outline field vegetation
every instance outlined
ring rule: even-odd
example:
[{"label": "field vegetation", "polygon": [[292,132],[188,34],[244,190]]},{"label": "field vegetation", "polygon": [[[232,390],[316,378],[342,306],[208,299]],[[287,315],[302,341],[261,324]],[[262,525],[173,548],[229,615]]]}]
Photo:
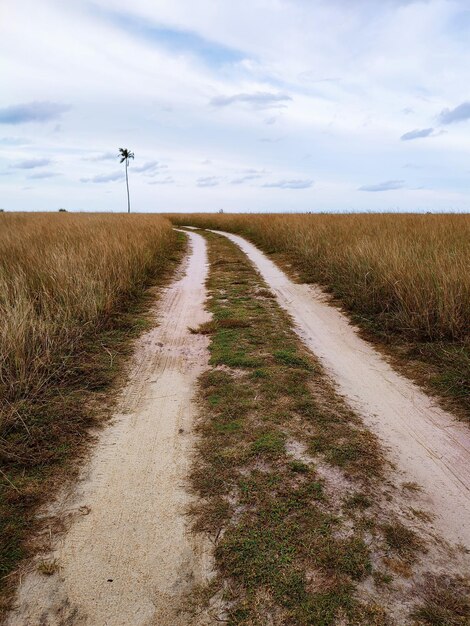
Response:
[{"label": "field vegetation", "polygon": [[56,214],[0,214],[0,519],[0,576],[9,575],[28,550],[25,540],[30,531],[35,509],[64,477],[68,460],[76,455],[88,438],[87,429],[103,413],[104,397],[119,373],[129,348],[129,339],[144,327],[148,287],[161,281],[183,245],[167,219],[158,216],[76,215]]},{"label": "field vegetation", "polygon": [[367,214],[345,215],[268,215],[193,214],[170,216],[177,223],[224,230],[243,235],[269,253],[281,255],[304,280],[321,284],[353,315],[355,321],[372,336],[395,350],[395,356],[411,366],[417,378],[469,410],[470,384],[470,216],[466,215]]}]

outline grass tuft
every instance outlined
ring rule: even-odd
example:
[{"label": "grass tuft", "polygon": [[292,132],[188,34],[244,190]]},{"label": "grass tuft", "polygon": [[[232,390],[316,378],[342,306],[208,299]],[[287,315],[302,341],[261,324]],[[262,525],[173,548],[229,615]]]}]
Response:
[{"label": "grass tuft", "polygon": [[284,453],[285,449],[285,437],[283,437],[281,433],[275,431],[271,432],[261,434],[252,444],[251,447],[252,452],[256,455],[273,456],[278,456]]},{"label": "grass tuft", "polygon": [[383,525],[382,530],[386,544],[390,549],[401,557],[410,562],[412,562],[415,558],[417,553],[424,550],[424,545],[415,532],[405,526],[400,522],[396,521],[396,522]]},{"label": "grass tuft", "polygon": [[312,363],[302,357],[298,355],[294,349],[284,349],[275,351],[273,356],[277,362],[281,363],[290,367],[296,367],[304,369],[311,371],[313,367]]},{"label": "grass tuft", "polygon": [[451,578],[444,576],[427,576],[419,591],[424,595],[423,601],[415,607],[411,615],[415,624],[423,626],[468,626],[470,613],[470,589],[469,582],[459,578]]},{"label": "grass tuft", "polygon": [[213,320],[203,323],[199,327],[194,329],[190,328],[191,333],[196,334],[210,335],[214,333],[219,329],[223,328],[227,329],[238,328],[246,328],[251,325],[248,321],[240,319],[226,319]]},{"label": "grass tuft", "polygon": [[37,570],[42,574],[46,576],[50,576],[57,572],[60,568],[57,559],[51,560],[43,560],[38,563]]}]

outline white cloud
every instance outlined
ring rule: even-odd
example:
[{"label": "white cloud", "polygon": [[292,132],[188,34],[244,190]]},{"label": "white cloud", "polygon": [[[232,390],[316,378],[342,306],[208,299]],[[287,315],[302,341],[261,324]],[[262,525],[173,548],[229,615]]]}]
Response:
[{"label": "white cloud", "polygon": [[46,172],[39,172],[32,174],[27,177],[30,179],[43,179],[54,178],[61,175],[57,172],[44,171]]},{"label": "white cloud", "polygon": [[366,185],[359,188],[360,191],[375,192],[382,192],[401,189],[405,186],[405,180],[389,180],[376,184],[370,185]]},{"label": "white cloud", "polygon": [[408,141],[417,139],[421,138],[425,138],[429,137],[433,135],[434,129],[432,128],[427,128],[425,129],[417,129],[408,132],[401,136],[401,141]]},{"label": "white cloud", "polygon": [[45,102],[34,101],[29,103],[9,105],[0,109],[0,124],[5,124],[14,125],[32,122],[43,123],[58,119],[62,114],[70,109],[70,106],[59,103],[45,101]]},{"label": "white cloud", "polygon": [[158,161],[152,160],[154,161],[148,161],[141,165],[132,165],[132,171],[139,173],[144,173],[148,176],[154,176],[162,169],[166,169],[167,165],[160,164]]},{"label": "white cloud", "polygon": [[90,178],[82,178],[79,180],[83,183],[90,183],[88,182],[97,183],[103,183],[114,182],[124,180],[125,176],[122,171],[116,171],[108,174],[104,174],[96,175]]},{"label": "white cloud", "polygon": [[0,143],[1,145],[10,146],[22,146],[27,145],[31,143],[28,139],[19,137],[2,137],[4,138],[0,138]]},{"label": "white cloud", "polygon": [[198,179],[197,179],[196,183],[198,187],[214,187],[219,185],[220,183],[220,178],[218,177],[212,176],[210,177],[202,177]]},{"label": "white cloud", "polygon": [[150,185],[166,185],[175,184],[175,179],[171,176],[167,176],[166,178],[160,179],[152,180],[147,183]]},{"label": "white cloud", "polygon": [[292,179],[288,180],[281,180],[268,183],[264,184],[263,187],[268,188],[293,189],[304,189],[312,187],[313,183],[313,180],[297,179]]},{"label": "white cloud", "polygon": [[264,92],[257,92],[255,93],[240,93],[229,96],[218,96],[211,99],[210,103],[216,107],[224,107],[238,103],[245,104],[255,109],[264,110],[262,109],[281,108],[286,107],[285,103],[292,100],[292,98],[285,94],[280,94]]},{"label": "white cloud", "polygon": [[34,169],[39,167],[43,167],[52,163],[51,159],[45,158],[31,158],[33,159],[28,159],[13,163],[11,167],[15,169]]},{"label": "white cloud", "polygon": [[107,161],[116,161],[121,157],[117,154],[117,150],[116,152],[108,152],[110,151],[96,155],[84,157],[83,156],[83,160],[88,161],[94,162]]},{"label": "white cloud", "polygon": [[[467,86],[470,80],[470,48],[462,33],[461,2],[436,0],[426,2],[319,0],[253,0],[244,4],[226,0],[159,0],[96,0],[92,3],[52,0],[3,0],[9,19],[0,22],[0,52],[2,59],[2,92],[0,96],[0,122],[16,125],[1,141],[3,170],[9,174],[1,202],[8,208],[41,208],[74,202],[85,210],[122,205],[122,185],[80,185],[81,180],[104,183],[123,180],[124,170],[118,171],[117,147],[128,144],[137,155],[129,170],[132,192],[143,210],[154,208],[155,191],[149,185],[157,184],[161,206],[170,209],[312,209],[312,202],[323,209],[386,209],[387,194],[365,194],[357,189],[365,179],[398,184],[397,168],[410,161],[421,165],[410,171],[406,185],[395,187],[394,202],[402,208],[468,208],[470,199],[467,181],[467,148],[470,143],[470,124],[453,124],[467,119]],[[61,177],[40,183],[25,205],[25,193],[18,195],[25,173],[8,165],[41,158],[60,163]],[[128,26],[138,18],[145,27],[145,35]],[[293,193],[310,185],[315,177],[315,194]],[[179,49],[167,44],[173,36],[185,39]],[[53,132],[59,116],[62,130]],[[436,137],[431,141],[413,141],[425,137]],[[126,13],[128,20],[115,18]]]},{"label": "white cloud", "polygon": [[441,113],[439,117],[440,122],[446,125],[469,120],[470,118],[470,102],[464,102],[458,106],[453,109],[445,108]]}]

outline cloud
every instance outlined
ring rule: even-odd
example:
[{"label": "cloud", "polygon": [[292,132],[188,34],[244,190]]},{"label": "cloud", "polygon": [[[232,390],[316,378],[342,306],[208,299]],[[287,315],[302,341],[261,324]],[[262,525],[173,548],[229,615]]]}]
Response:
[{"label": "cloud", "polygon": [[241,171],[242,176],[240,176],[230,181],[232,185],[237,185],[242,184],[249,181],[259,179],[268,173],[266,170],[260,170],[249,168]]},{"label": "cloud", "polygon": [[69,110],[70,106],[58,103],[50,102],[33,102],[24,104],[14,105],[0,109],[0,123],[14,125],[31,122],[46,122],[57,119],[65,112]]},{"label": "cloud", "polygon": [[4,145],[13,146],[18,146],[31,144],[31,141],[27,139],[16,137],[2,137],[4,138],[0,138],[0,144]]},{"label": "cloud", "polygon": [[32,174],[27,178],[30,179],[46,179],[54,177],[60,176],[60,174],[56,172],[37,172],[39,173]]},{"label": "cloud", "polygon": [[413,163],[407,163],[403,165],[404,170],[405,169],[417,169],[415,170],[423,169],[423,167],[424,166]]},{"label": "cloud", "polygon": [[160,164],[158,161],[149,161],[140,166],[132,166],[132,171],[139,173],[146,173],[155,175],[159,169],[166,169],[168,166]]},{"label": "cloud", "polygon": [[447,125],[454,123],[465,121],[470,119],[470,102],[465,102],[453,109],[444,109],[439,116],[439,120],[442,124]]},{"label": "cloud", "polygon": [[408,132],[401,136],[401,141],[408,141],[432,136],[434,129],[432,128],[427,128],[425,129],[416,129]]},{"label": "cloud", "polygon": [[265,121],[266,125],[273,125],[279,120],[279,116],[272,116],[274,117],[267,118]]},{"label": "cloud", "polygon": [[116,150],[116,153],[110,152],[101,153],[101,154],[89,157],[84,157],[83,160],[88,161],[95,162],[112,160],[116,160],[116,162],[119,157],[120,158]]},{"label": "cloud", "polygon": [[262,178],[262,174],[250,174],[231,180],[231,184],[236,185],[242,184],[246,182]]},{"label": "cloud", "polygon": [[405,184],[405,180],[390,180],[377,184],[373,185],[369,185],[363,186],[359,188],[360,191],[375,192],[382,192],[392,190],[402,189]]},{"label": "cloud", "polygon": [[174,178],[171,176],[169,176],[163,179],[160,179],[149,181],[148,184],[153,185],[159,185],[174,184],[175,182]]},{"label": "cloud", "polygon": [[218,177],[212,176],[214,177],[205,177],[199,178],[196,182],[197,186],[200,187],[213,187],[219,185],[220,180]]},{"label": "cloud", "polygon": [[264,184],[263,187],[270,188],[295,189],[304,189],[312,187],[314,181],[306,179],[292,179],[290,180],[282,180],[274,182]]},{"label": "cloud", "polygon": [[339,83],[344,79],[337,77],[319,77],[317,71],[313,70],[309,70],[300,73],[299,78],[303,81],[307,81],[312,84],[331,83]]},{"label": "cloud", "polygon": [[285,94],[278,93],[278,94],[266,92],[257,92],[252,94],[244,93],[240,93],[229,96],[219,96],[211,99],[210,104],[217,107],[225,107],[230,105],[239,103],[246,104],[255,109],[265,109],[285,107],[284,103],[292,100],[292,98]]},{"label": "cloud", "polygon": [[52,163],[51,159],[45,158],[39,158],[37,159],[30,159],[18,162],[12,165],[11,167],[17,169],[32,169],[46,166]]},{"label": "cloud", "polygon": [[84,183],[92,182],[93,183],[103,183],[119,181],[124,180],[125,177],[123,171],[117,171],[112,173],[106,174],[97,175],[93,177],[89,178],[81,178],[80,181]]},{"label": "cloud", "polygon": [[[104,183],[120,181],[124,180],[125,176],[123,171],[116,171],[106,174],[101,174],[90,177],[82,178],[79,180],[83,183]],[[152,177],[157,175],[161,169],[166,169],[167,165],[162,165],[157,161],[149,161],[137,167],[132,167],[132,171],[136,173],[141,173],[147,176]],[[109,152],[86,159],[86,160],[97,161],[105,161],[119,158],[114,154]],[[169,184],[170,181],[165,179],[165,181],[156,181],[152,184]]]}]

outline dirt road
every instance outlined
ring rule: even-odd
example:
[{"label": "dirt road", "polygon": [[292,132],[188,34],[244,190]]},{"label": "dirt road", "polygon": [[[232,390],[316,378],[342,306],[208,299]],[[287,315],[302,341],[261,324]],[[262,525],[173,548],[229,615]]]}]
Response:
[{"label": "dirt road", "polygon": [[411,382],[398,374],[371,345],[361,339],[354,328],[339,310],[328,304],[326,297],[319,289],[307,285],[295,284],[272,262],[253,245],[240,236],[213,231],[226,236],[245,252],[276,295],[279,303],[293,318],[298,334],[321,361],[337,385],[339,391],[364,420],[366,425],[377,434],[389,450],[390,456],[403,476],[403,481],[419,483],[429,500],[429,507],[435,516],[433,524],[439,534],[451,543],[461,543],[470,551],[470,432],[467,426],[457,422],[453,416],[439,408]]},{"label": "dirt road", "polygon": [[95,626],[174,626],[197,622],[179,613],[187,592],[210,575],[211,567],[210,549],[202,539],[189,534],[185,512],[190,501],[185,485],[192,456],[195,382],[208,363],[207,338],[189,333],[188,327],[207,321],[208,316],[204,309],[207,267],[206,244],[201,235],[189,233],[192,249],[180,279],[168,288],[157,305],[158,325],[140,339],[130,377],[112,424],[102,433],[75,491],[56,506],[55,513],[69,521],[70,527],[47,557],[49,563],[56,559],[57,571],[50,576],[34,571],[25,576],[20,587],[17,605],[8,622],[9,626],[56,626],[69,624]]},{"label": "dirt road", "polygon": [[[186,486],[195,445],[193,428],[196,411],[193,400],[197,378],[208,366],[208,336],[188,331],[209,319],[205,311],[207,264],[206,242],[199,234],[190,231],[191,251],[177,280],[165,290],[156,307],[156,326],[139,340],[132,369],[112,423],[103,430],[76,487],[54,504],[46,514],[63,521],[67,530],[51,537],[51,551],[43,556],[47,567],[36,561],[20,585],[16,607],[8,619],[7,626],[204,626],[216,621],[204,613],[196,619],[185,611],[188,593],[212,576],[211,543],[189,532],[187,510],[192,501]],[[432,524],[437,536],[470,549],[470,430],[440,409],[410,381],[397,374],[371,345],[361,339],[344,315],[329,303],[323,292],[310,286],[293,283],[275,264],[242,237],[220,232],[241,247],[276,295],[280,305],[293,317],[297,334],[320,360],[345,399],[384,443],[404,482],[416,483],[422,487],[427,510],[435,514]]]}]

